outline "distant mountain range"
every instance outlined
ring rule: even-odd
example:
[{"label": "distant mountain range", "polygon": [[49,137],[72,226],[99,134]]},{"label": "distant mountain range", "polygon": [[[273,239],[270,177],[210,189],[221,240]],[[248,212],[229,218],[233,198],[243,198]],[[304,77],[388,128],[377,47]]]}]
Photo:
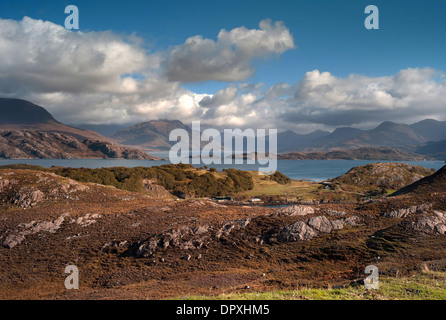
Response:
[{"label": "distant mountain range", "polygon": [[[389,160],[416,160],[430,158],[446,160],[446,121],[439,121],[428,119],[410,125],[391,122],[384,122],[372,130],[365,130],[349,127],[338,128],[332,132],[319,130],[306,134],[298,134],[290,130],[277,134],[278,153],[284,154],[295,153],[293,157],[312,158],[316,157],[327,158],[366,159]],[[169,132],[178,127],[186,130],[190,133],[191,129],[180,121],[164,120],[157,120],[140,123],[119,131],[110,135],[111,138],[123,144],[141,147],[147,150],[154,150],[167,151],[175,142],[169,142]]]},{"label": "distant mountain range", "polygon": [[110,137],[122,144],[132,146],[137,146],[145,149],[146,150],[165,151],[170,150],[171,146],[177,142],[169,142],[169,135],[172,130],[179,128],[186,130],[190,135],[192,131],[188,126],[184,125],[181,121],[175,120],[171,121],[167,120],[155,120],[151,121],[139,123],[111,134]]},{"label": "distant mountain range", "polygon": [[[316,131],[312,133],[303,135],[289,131],[283,132],[278,134],[278,152],[292,152],[299,151],[303,152],[320,151],[348,150],[357,149],[363,147],[386,147],[397,148],[408,151],[416,152],[421,146],[434,141],[446,140],[446,121],[439,121],[428,119],[411,125],[395,123],[390,121],[384,122],[375,128],[370,130],[364,130],[348,127],[338,128],[331,133],[324,131]],[[424,154],[433,154],[442,150],[429,150],[429,152]],[[432,144],[432,149],[436,146]]]},{"label": "distant mountain range", "polygon": [[277,159],[290,160],[361,160],[377,160],[400,161],[419,161],[426,160],[426,156],[412,153],[404,152],[401,151],[396,148],[382,147],[363,147],[358,149],[348,150],[344,150],[312,152],[295,152],[279,154]]},{"label": "distant mountain range", "polygon": [[[176,142],[169,142],[169,134],[173,129],[180,128],[191,134],[191,128],[178,120],[152,120],[125,127],[121,125],[88,125],[68,126],[54,119],[52,115],[43,108],[25,100],[0,98],[0,157],[14,157],[26,154],[30,157],[88,157],[134,157],[138,158],[151,157],[139,149],[147,151],[168,151]],[[446,160],[446,122],[427,119],[410,125],[387,121],[370,130],[347,127],[336,128],[333,132],[319,130],[306,134],[298,134],[290,130],[277,134],[278,153],[283,154],[282,158],[323,159],[338,159],[396,160],[435,159]],[[84,146],[77,150],[71,150],[68,146],[77,145],[69,141],[61,142],[56,139],[64,140],[67,136],[75,138]],[[7,134],[14,131],[29,132],[28,139],[12,142],[12,136],[19,137],[21,133]],[[118,145],[122,148],[130,145],[130,149],[117,152],[105,152],[106,148],[111,149]],[[92,152],[93,142],[108,145]],[[55,142],[47,145],[39,145],[38,141],[49,141]],[[36,136],[31,132],[46,132],[45,136]],[[53,145],[51,152],[44,152]],[[53,134],[64,134],[58,138]],[[97,129],[101,134],[90,129]]]},{"label": "distant mountain range", "polygon": [[70,159],[77,158],[116,158],[153,160],[157,159],[140,150],[116,144],[110,139],[90,130],[84,130],[66,125],[58,121],[45,109],[25,100],[0,98],[0,158],[17,159],[52,158]]}]

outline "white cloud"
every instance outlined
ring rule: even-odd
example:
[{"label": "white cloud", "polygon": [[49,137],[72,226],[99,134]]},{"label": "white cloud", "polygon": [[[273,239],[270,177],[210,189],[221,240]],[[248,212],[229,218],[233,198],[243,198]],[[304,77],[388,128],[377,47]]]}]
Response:
[{"label": "white cloud", "polygon": [[259,25],[259,29],[248,29],[244,27],[235,28],[229,31],[221,30],[218,35],[217,40],[205,39],[201,36],[196,36],[188,38],[185,43],[172,49],[169,58],[166,62],[166,75],[171,81],[192,82],[213,80],[220,81],[242,81],[251,76],[254,72],[252,65],[253,59],[267,57],[273,54],[279,55],[295,47],[292,35],[282,22],[273,23],[269,20],[262,20]]},{"label": "white cloud", "polygon": [[288,29],[280,22],[261,21],[258,29],[238,28],[220,31],[216,41],[196,36],[168,51],[153,53],[142,48],[142,40],[135,36],[118,35],[111,32],[73,32],[50,22],[25,18],[21,21],[0,19],[0,95],[26,99],[46,107],[57,119],[66,123],[132,123],[154,119],[178,119],[187,124],[194,120],[202,120],[203,124],[230,127],[260,127],[308,131],[320,128],[331,129],[335,126],[353,125],[360,127],[369,127],[383,121],[412,122],[426,118],[445,120],[446,92],[446,81],[439,71],[428,68],[405,69],[394,75],[382,77],[371,77],[353,74],[347,77],[338,77],[328,72],[310,71],[296,83],[279,83],[267,88],[263,83],[231,84],[214,94],[198,94],[181,87],[181,81],[230,80],[243,80],[254,72],[252,65],[254,59],[278,55],[294,47],[294,41]]},{"label": "white cloud", "polygon": [[440,78],[442,73],[429,68],[408,68],[393,76],[377,77],[369,77],[361,75],[351,75],[345,78],[336,77],[328,72],[320,72],[316,70],[307,73],[295,86],[294,96],[288,102],[288,107],[282,113],[281,118],[291,122],[310,122],[329,126],[350,125],[364,125],[368,123],[376,123],[388,120],[400,122],[407,122],[430,117],[440,119],[444,118],[444,108],[446,104],[446,81]]},{"label": "white cloud", "polygon": [[[187,55],[193,51],[195,42],[198,56],[205,55],[207,59],[194,61],[192,67],[200,77],[213,79],[218,68],[226,67],[232,75],[244,73],[246,77],[254,72],[250,66],[252,59],[281,53],[294,46],[292,37],[281,22],[262,21],[259,29],[248,30],[244,26],[228,31],[223,30],[219,33],[217,43],[211,40],[203,39],[199,36],[188,39],[185,43],[169,51],[154,53],[147,52],[142,46],[143,40],[135,36],[118,35],[112,32],[73,32],[51,22],[24,17],[21,21],[0,19],[0,92],[1,96],[16,97],[30,100],[47,108],[59,120],[69,123],[125,123],[157,119],[180,119],[186,122],[204,117],[208,107],[199,104],[206,96],[215,106],[220,105],[226,100],[230,102],[238,96],[238,89],[228,88],[220,95],[201,95],[182,88],[180,82],[165,78],[164,64],[172,67],[179,50]],[[232,116],[232,122],[240,123],[244,115]],[[217,69],[210,68],[212,58],[216,63]],[[229,109],[234,110],[238,107],[233,103]],[[222,122],[217,119],[208,118],[208,121]],[[216,50],[207,50],[207,44]]]},{"label": "white cloud", "polygon": [[2,59],[0,66],[0,86],[3,92],[18,93],[31,91],[42,92],[110,92],[134,90],[128,75],[137,72],[147,72],[154,68],[159,68],[159,62],[156,55],[149,55],[138,45],[138,41],[133,37],[122,38],[110,32],[71,32],[60,26],[47,21],[36,20],[26,17],[22,21],[6,20],[0,19],[0,55]]}]

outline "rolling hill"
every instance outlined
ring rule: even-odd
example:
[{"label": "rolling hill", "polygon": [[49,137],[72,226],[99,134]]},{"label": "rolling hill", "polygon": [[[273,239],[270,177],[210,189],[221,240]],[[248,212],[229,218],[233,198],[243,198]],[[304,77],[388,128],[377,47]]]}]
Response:
[{"label": "rolling hill", "polygon": [[58,158],[62,159],[85,158],[120,158],[154,160],[158,159],[140,150],[116,144],[112,140],[92,131],[75,128],[64,124],[58,121],[44,108],[27,101],[19,99],[0,98],[0,158],[15,159]]},{"label": "rolling hill", "polygon": [[374,188],[376,187],[396,190],[415,182],[423,178],[432,174],[433,170],[425,168],[421,166],[411,165],[404,163],[372,163],[362,166],[354,167],[345,174],[330,181],[333,183],[346,184],[364,188]]},{"label": "rolling hill", "polygon": [[435,173],[415,182],[412,184],[402,188],[393,194],[391,195],[394,196],[406,194],[420,194],[431,193],[446,192],[446,166],[444,166]]}]

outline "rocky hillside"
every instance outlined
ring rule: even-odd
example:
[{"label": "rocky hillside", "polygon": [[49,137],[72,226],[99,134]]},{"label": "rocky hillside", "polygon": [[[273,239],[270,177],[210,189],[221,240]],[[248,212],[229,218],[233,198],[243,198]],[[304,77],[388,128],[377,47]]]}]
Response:
[{"label": "rocky hillside", "polygon": [[411,194],[418,194],[431,193],[446,192],[446,166],[444,166],[435,173],[420,180],[397,191],[394,195]]},{"label": "rocky hillside", "polygon": [[[446,199],[444,195],[420,197],[393,197],[374,202],[351,204],[322,204],[311,206],[300,205],[279,209],[222,204],[204,200],[171,201],[91,183],[80,183],[48,172],[13,169],[0,169],[0,299],[156,299],[176,298],[186,295],[216,295],[224,293],[281,290],[291,290],[302,287],[348,286],[364,276],[364,268],[371,263],[378,266],[381,275],[392,276],[410,275],[427,265],[437,269],[446,254]],[[75,265],[80,270],[80,290],[66,290],[64,285],[66,265]]]},{"label": "rocky hillside", "polygon": [[352,185],[364,188],[380,188],[396,190],[413,183],[427,176],[431,175],[434,171],[433,169],[427,169],[421,166],[415,166],[404,163],[373,163],[363,166],[355,167],[345,174],[332,180],[333,183]]},{"label": "rocky hillside", "polygon": [[9,159],[67,159],[90,158],[120,159],[118,158],[141,160],[156,160],[158,159],[140,150],[118,145],[105,141],[78,138],[72,135],[65,133],[19,130],[12,131],[0,131],[0,158]]},{"label": "rocky hillside", "polygon": [[62,159],[85,158],[119,158],[152,160],[157,159],[140,150],[116,144],[112,140],[93,131],[80,129],[68,126],[58,121],[45,109],[28,101],[17,99],[0,98],[0,158],[15,159],[53,158]]},{"label": "rocky hillside", "polygon": [[434,158],[437,159],[446,161],[446,140],[442,140],[440,141],[430,142],[420,146],[415,149],[415,152],[422,155],[426,155]]}]

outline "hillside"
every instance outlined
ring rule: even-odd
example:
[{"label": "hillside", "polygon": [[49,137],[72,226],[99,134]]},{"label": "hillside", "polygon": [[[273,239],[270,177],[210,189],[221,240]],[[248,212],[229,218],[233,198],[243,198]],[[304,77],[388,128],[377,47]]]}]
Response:
[{"label": "hillside", "polygon": [[445,160],[446,162],[446,140],[440,140],[442,141],[429,142],[420,146],[418,146],[415,150],[416,153],[423,155],[427,155],[436,158],[434,159]]},{"label": "hillside", "polygon": [[416,194],[435,193],[442,192],[446,192],[446,165],[436,172],[420,180],[397,191],[392,195]]},{"label": "hillside", "polygon": [[9,159],[75,159],[88,158],[121,159],[148,160],[156,160],[159,159],[139,150],[123,146],[117,145],[104,141],[85,139],[80,140],[73,136],[66,133],[15,130],[13,131],[0,131],[0,158]]},{"label": "hillside", "polygon": [[[174,201],[156,198],[156,194],[131,192],[93,183],[83,183],[59,176],[51,172],[16,169],[0,169],[0,299],[167,299],[188,296],[216,296],[224,294],[280,292],[335,287],[365,291],[360,281],[366,277],[364,270],[367,265],[375,264],[388,282],[395,278],[403,279],[426,270],[445,271],[446,229],[446,199],[444,194],[422,197],[391,197],[379,201],[347,204],[327,203],[309,206],[299,205],[283,208],[270,208],[214,202],[202,199]],[[68,290],[64,287],[65,267],[73,264],[80,270],[80,290]],[[406,295],[416,297],[424,294],[404,285],[397,296]],[[365,294],[377,299],[388,297],[378,292]],[[394,215],[393,212],[405,212],[404,216]]]},{"label": "hillside", "polygon": [[306,134],[298,134],[290,130],[286,130],[288,131],[281,132],[277,134],[277,148],[278,152],[286,152],[303,148],[313,145],[313,141],[330,135],[330,132],[326,131],[319,130]]},{"label": "hillside", "polygon": [[170,150],[170,147],[177,142],[169,142],[169,133],[174,129],[179,128],[183,129],[190,133],[191,129],[183,124],[181,121],[176,120],[172,121],[168,120],[155,120],[151,121],[139,123],[119,131],[111,135],[111,137],[121,144],[140,147],[146,150]]},{"label": "hillside", "polygon": [[329,181],[333,183],[352,185],[362,188],[370,189],[371,188],[379,188],[397,190],[412,183],[432,174],[434,170],[427,169],[421,166],[415,166],[404,163],[372,163],[364,166],[354,167],[345,174]]},{"label": "hillside", "polygon": [[403,152],[395,148],[390,148],[382,147],[384,148],[372,147],[364,147],[352,150],[343,150],[324,152],[297,152],[282,154],[278,154],[278,159],[289,160],[316,160],[314,159],[323,160],[378,160],[401,161],[418,161],[426,159],[426,156],[410,153]]},{"label": "hillside", "polygon": [[0,158],[13,159],[49,159],[53,158],[60,159],[91,158],[113,158],[154,160],[158,159],[140,150],[116,144],[109,139],[95,132],[72,127],[59,122],[47,111],[43,108],[25,100],[0,98],[0,147]]},{"label": "hillside", "polygon": [[68,134],[79,139],[87,139],[111,142],[110,139],[103,136],[93,131],[80,129],[66,125],[56,120],[47,110],[42,107],[25,100],[20,99],[0,98],[0,112],[1,116],[0,121],[0,130],[3,131],[24,130],[29,131],[38,131],[62,133]]}]

